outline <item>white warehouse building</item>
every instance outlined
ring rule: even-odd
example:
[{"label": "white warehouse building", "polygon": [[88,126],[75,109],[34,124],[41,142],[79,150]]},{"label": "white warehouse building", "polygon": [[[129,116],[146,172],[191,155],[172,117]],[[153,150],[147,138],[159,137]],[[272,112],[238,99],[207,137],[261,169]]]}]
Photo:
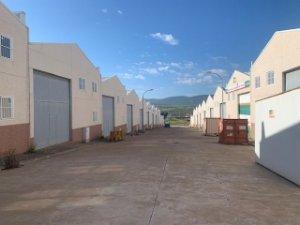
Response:
[{"label": "white warehouse building", "polygon": [[89,60],[76,44],[31,43],[29,46],[30,60],[30,113],[30,135],[32,142],[37,149],[69,141],[78,142],[92,140],[101,137],[101,97],[99,93],[100,81],[100,74],[98,70]]},{"label": "white warehouse building", "polygon": [[130,91],[128,91],[126,97],[127,115],[127,133],[133,133],[138,131],[139,130],[140,118],[140,103],[139,98],[134,89]]}]

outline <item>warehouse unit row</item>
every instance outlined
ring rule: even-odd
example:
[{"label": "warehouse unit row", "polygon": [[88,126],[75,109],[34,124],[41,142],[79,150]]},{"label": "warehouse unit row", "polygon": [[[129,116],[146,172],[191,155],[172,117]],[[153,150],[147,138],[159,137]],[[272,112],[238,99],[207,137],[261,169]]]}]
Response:
[{"label": "warehouse unit row", "polygon": [[[21,154],[31,148],[39,149],[58,144],[71,141],[76,142],[84,142],[108,137],[111,131],[122,130],[124,134],[131,134],[144,129],[146,124],[151,124],[149,128],[159,126],[164,122],[159,110],[146,101],[144,105],[134,90],[127,91],[116,75],[106,78],[102,77],[100,71],[88,58],[76,43],[29,43],[29,30],[25,23],[25,12],[13,13],[0,2],[0,32],[1,37],[0,76],[0,156],[11,150]],[[139,118],[144,114],[150,117]],[[143,109],[143,105],[151,106]]]}]

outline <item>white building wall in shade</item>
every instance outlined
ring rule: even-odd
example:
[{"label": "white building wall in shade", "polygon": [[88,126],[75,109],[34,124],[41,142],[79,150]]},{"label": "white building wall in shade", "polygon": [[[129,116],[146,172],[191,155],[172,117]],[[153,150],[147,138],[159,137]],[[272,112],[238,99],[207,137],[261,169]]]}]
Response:
[{"label": "white building wall in shade", "polygon": [[256,109],[255,114],[255,147],[256,161],[260,164],[264,166],[299,185],[300,185],[300,148],[299,150],[300,142],[299,136],[300,132],[300,88],[288,92],[264,99],[256,102],[255,107]]}]

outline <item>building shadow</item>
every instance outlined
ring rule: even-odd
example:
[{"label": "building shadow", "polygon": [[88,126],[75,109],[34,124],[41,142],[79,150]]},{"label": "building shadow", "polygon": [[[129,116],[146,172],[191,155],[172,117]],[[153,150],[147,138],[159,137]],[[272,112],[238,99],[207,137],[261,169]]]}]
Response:
[{"label": "building shadow", "polygon": [[300,122],[294,125],[274,134],[270,136],[266,137],[266,131],[264,121],[261,124],[261,140],[256,140],[257,142],[255,148],[256,158],[256,162],[269,169],[281,176],[291,181],[299,186],[300,184]]}]

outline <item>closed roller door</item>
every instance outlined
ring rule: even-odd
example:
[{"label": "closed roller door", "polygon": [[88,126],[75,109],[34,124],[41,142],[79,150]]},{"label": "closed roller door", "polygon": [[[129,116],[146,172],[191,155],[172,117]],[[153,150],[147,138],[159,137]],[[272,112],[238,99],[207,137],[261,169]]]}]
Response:
[{"label": "closed roller door", "polygon": [[131,133],[132,132],[133,120],[133,112],[132,107],[133,109],[132,105],[127,105],[127,133]]},{"label": "closed roller door", "polygon": [[102,102],[103,106],[103,135],[104,137],[108,137],[110,134],[110,132],[114,130],[114,98],[112,97],[103,96]]},{"label": "closed roller door", "polygon": [[48,146],[65,142],[69,141],[70,137],[70,87],[69,80],[38,71],[34,71],[34,136],[35,144],[37,149],[43,148]]}]

